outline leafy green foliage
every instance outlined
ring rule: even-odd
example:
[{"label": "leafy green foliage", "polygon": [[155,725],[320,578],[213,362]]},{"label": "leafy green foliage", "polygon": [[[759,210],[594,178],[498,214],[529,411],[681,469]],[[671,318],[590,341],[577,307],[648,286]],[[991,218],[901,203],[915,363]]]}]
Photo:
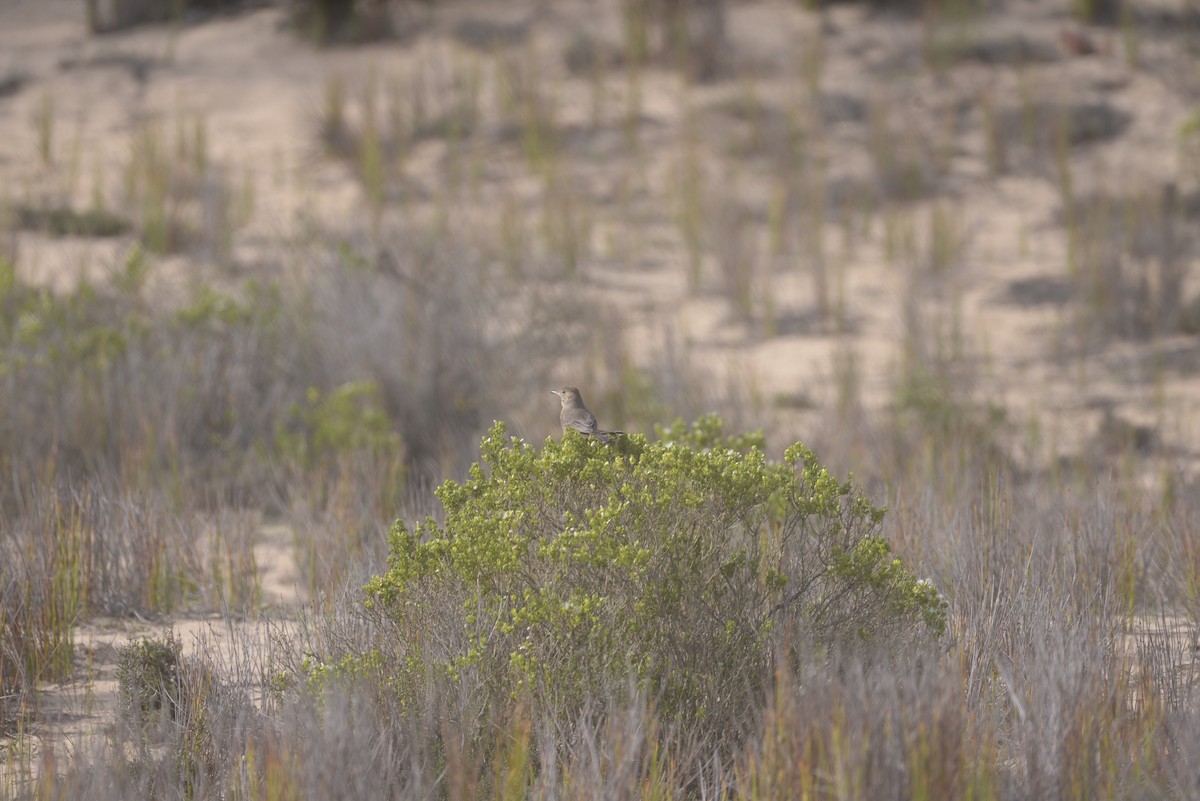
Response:
[{"label": "leafy green foliage", "polygon": [[308,388],[304,404],[294,403],[289,410],[289,426],[281,426],[275,434],[279,450],[284,460],[312,466],[322,459],[344,453],[398,451],[402,445],[383,407],[378,387],[373,381],[358,381],[345,384],[325,394],[315,387]]},{"label": "leafy green foliage", "polygon": [[391,531],[390,569],[367,584],[369,603],[393,618],[423,662],[442,666],[453,677],[473,676],[510,693],[527,689],[562,708],[637,679],[667,714],[717,723],[734,718],[770,679],[784,644],[792,648],[866,639],[883,642],[944,632],[946,606],[934,587],[910,574],[877,532],[884,513],[833,477],[802,444],[789,447],[783,464],[768,462],[761,449],[761,434],[727,438],[717,417],[706,417],[690,428],[677,422],[654,443],[639,435],[626,436],[610,447],[571,434],[539,450],[495,425],[482,442],[482,464],[475,464],[466,483],[446,482],[436,491],[447,512],[444,525],[429,519],[412,529],[398,521]]}]

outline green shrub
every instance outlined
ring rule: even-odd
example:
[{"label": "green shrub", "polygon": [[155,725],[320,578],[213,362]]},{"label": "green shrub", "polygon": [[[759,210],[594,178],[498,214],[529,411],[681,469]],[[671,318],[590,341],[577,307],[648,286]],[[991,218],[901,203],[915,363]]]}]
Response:
[{"label": "green shrub", "polygon": [[354,381],[342,385],[324,394],[315,386],[307,390],[305,404],[293,403],[289,409],[287,425],[280,424],[275,433],[278,450],[285,461],[313,467],[323,459],[358,451],[372,453],[384,451],[397,452],[401,447],[400,439],[394,431],[383,405],[377,385],[371,381]]},{"label": "green shrub", "polygon": [[[392,412],[373,378],[335,382],[336,378],[308,345],[310,299],[286,294],[277,285],[249,282],[231,295],[200,283],[176,308],[164,309],[145,298],[154,258],[135,245],[108,285],[81,284],[61,294],[21,281],[13,264],[0,259],[0,473],[47,471],[69,479],[114,475],[144,487],[153,484],[173,490],[192,483],[210,492],[259,490],[281,464],[304,472],[330,466],[346,455],[393,456],[404,453],[399,436],[391,430]],[[0,487],[0,508],[10,499]]]},{"label": "green shrub", "polygon": [[299,387],[280,390],[281,380],[271,371],[252,368],[257,362],[285,363],[296,352],[294,326],[279,323],[281,302],[271,291],[248,287],[242,302],[202,288],[193,304],[166,315],[145,300],[142,293],[151,265],[136,245],[108,288],[83,283],[64,294],[31,286],[16,277],[15,268],[0,258],[0,378],[0,464],[7,470],[33,471],[48,463],[61,476],[166,474],[197,468],[214,477],[232,477],[252,459],[248,449],[258,440],[268,442],[277,410],[263,405],[263,398],[303,396]]},{"label": "green shrub", "polygon": [[[245,695],[222,680],[203,656],[182,657],[182,643],[171,631],[163,638],[141,638],[118,649],[117,674],[120,724],[108,733],[113,751],[131,760],[124,767],[139,785],[152,787],[164,780],[178,787],[178,798],[212,798],[206,791],[222,782],[222,774],[245,750],[246,725],[254,718]],[[160,797],[160,793],[143,791],[138,797]]]},{"label": "green shrub", "polygon": [[895,643],[944,632],[946,604],[930,583],[914,578],[877,533],[884,513],[836,479],[799,443],[787,450],[784,464],[770,463],[760,450],[761,434],[725,438],[720,420],[709,416],[690,428],[678,423],[653,442],[636,434],[608,446],[571,434],[538,450],[495,424],[482,443],[482,459],[464,484],[448,481],[436,491],[446,510],[445,524],[429,519],[411,530],[398,520],[391,532],[389,570],[366,585],[370,605],[385,612],[405,635],[411,664],[433,665],[501,693],[530,692],[560,710],[627,686],[632,676],[668,716],[717,725],[735,719],[760,695],[786,650],[854,642]]},{"label": "green shrub", "polygon": [[181,701],[180,655],[183,645],[170,631],[164,640],[152,639],[131,640],[129,644],[118,649],[117,673],[120,714],[127,720],[144,726],[164,713],[173,720]]},{"label": "green shrub", "polygon": [[81,212],[66,206],[42,208],[26,205],[21,205],[16,208],[16,221],[18,226],[24,229],[43,230],[56,237],[75,236],[100,237],[112,237],[122,235],[130,229],[130,222],[120,215],[98,208],[91,209]]},{"label": "green shrub", "polygon": [[360,0],[295,0],[291,3],[293,22],[297,29],[307,32],[318,45],[338,43],[373,41],[389,37],[393,32],[391,9],[392,3],[387,0],[377,0],[367,3]]}]

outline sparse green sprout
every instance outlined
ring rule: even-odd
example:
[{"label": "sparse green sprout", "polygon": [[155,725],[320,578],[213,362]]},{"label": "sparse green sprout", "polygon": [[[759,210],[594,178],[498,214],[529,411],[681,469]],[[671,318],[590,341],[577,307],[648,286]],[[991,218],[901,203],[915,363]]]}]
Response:
[{"label": "sparse green sprout", "polygon": [[1188,115],[1179,130],[1179,136],[1181,156],[1180,160],[1184,170],[1194,180],[1200,180],[1200,106]]},{"label": "sparse green sprout", "polygon": [[33,116],[33,123],[36,134],[38,154],[43,165],[49,167],[53,165],[54,159],[54,139],[55,105],[53,96],[47,91],[42,97]]},{"label": "sparse green sprout", "polygon": [[142,248],[136,242],[127,255],[122,270],[115,278],[114,282],[118,290],[132,296],[137,296],[142,290],[149,275],[150,265]]}]

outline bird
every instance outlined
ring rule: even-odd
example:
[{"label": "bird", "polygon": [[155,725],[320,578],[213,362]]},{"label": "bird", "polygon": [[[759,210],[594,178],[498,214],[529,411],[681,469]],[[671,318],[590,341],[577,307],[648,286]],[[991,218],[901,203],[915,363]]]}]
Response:
[{"label": "bird", "polygon": [[586,436],[594,437],[603,443],[607,443],[613,436],[621,435],[626,432],[604,430],[600,429],[594,415],[585,407],[579,388],[567,386],[551,392],[559,397],[561,404],[560,421],[564,434],[569,430],[575,430]]}]

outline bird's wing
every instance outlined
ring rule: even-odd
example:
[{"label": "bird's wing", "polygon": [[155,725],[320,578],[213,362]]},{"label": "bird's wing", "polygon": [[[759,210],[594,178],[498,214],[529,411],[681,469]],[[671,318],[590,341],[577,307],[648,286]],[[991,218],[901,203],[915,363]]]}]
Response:
[{"label": "bird's wing", "polygon": [[565,427],[569,427],[588,435],[594,435],[597,431],[597,422],[594,416],[588,412],[581,410],[572,410],[563,416],[562,422]]}]

